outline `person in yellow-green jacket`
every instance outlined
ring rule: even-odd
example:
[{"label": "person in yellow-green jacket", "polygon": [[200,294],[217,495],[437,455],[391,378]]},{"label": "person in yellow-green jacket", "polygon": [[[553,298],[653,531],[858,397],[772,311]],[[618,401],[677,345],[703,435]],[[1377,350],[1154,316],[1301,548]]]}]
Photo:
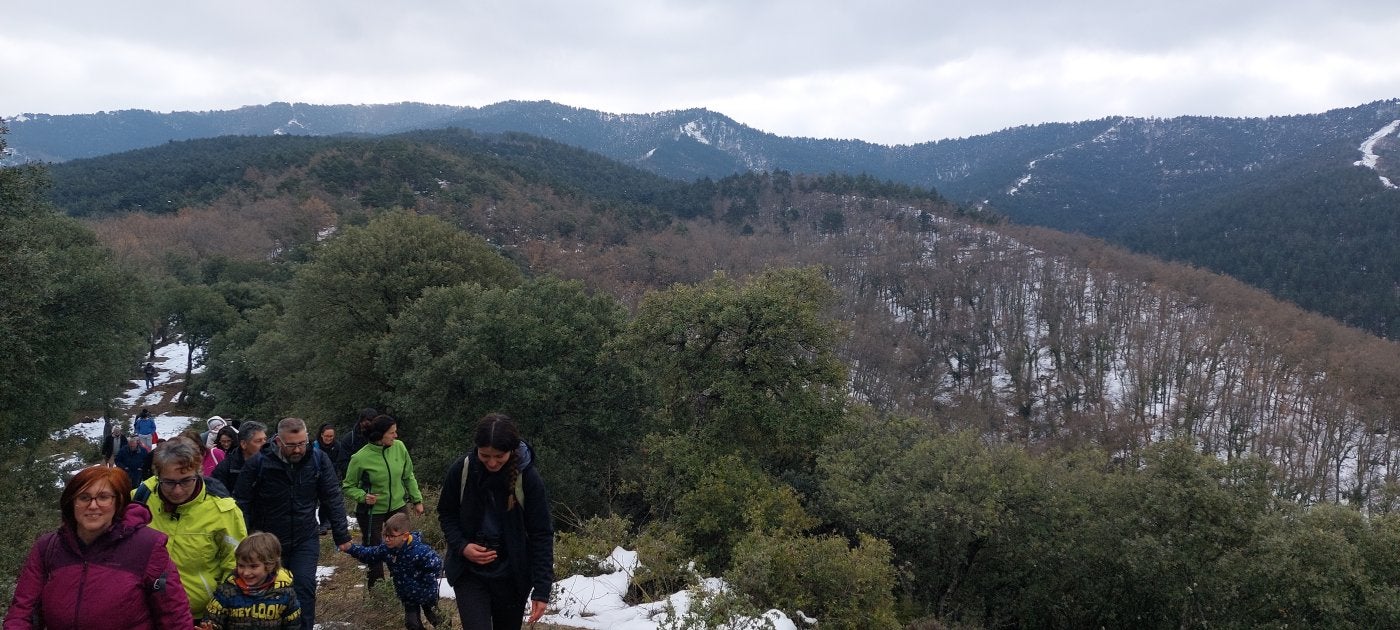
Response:
[{"label": "person in yellow-green jacket", "polygon": [[201,474],[202,455],[197,447],[186,439],[179,438],[160,443],[153,454],[154,477],[133,491],[134,500],[145,503],[152,514],[151,528],[166,533],[168,553],[178,569],[195,619],[202,617],[216,589],[235,569],[235,550],[239,542],[247,536],[245,521],[236,503],[217,482],[209,483]]},{"label": "person in yellow-green jacket", "polygon": [[[358,503],[357,518],[364,546],[376,546],[382,542],[382,524],[393,514],[404,512],[410,504],[419,516],[424,513],[422,497],[407,448],[397,437],[397,421],[389,415],[379,415],[372,421],[366,433],[368,442],[351,456],[342,486],[345,495]],[[371,587],[384,576],[383,562],[368,563],[367,576],[367,587]]]}]

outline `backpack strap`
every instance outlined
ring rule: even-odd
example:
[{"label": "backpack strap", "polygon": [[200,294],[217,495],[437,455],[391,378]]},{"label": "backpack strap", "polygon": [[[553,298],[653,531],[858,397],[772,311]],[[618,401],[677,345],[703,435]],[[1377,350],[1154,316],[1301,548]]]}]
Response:
[{"label": "backpack strap", "polygon": [[41,557],[41,562],[44,578],[44,583],[47,584],[51,576],[53,547],[56,540],[59,536],[58,531],[51,531],[43,535],[44,547]]},{"label": "backpack strap", "polygon": [[[59,535],[57,531],[51,531],[41,536],[40,540],[43,545],[43,550],[40,556],[40,560],[43,576],[43,583],[48,584],[51,578],[52,559],[51,558],[53,545]],[[32,628],[43,628],[42,598],[38,598],[32,610],[29,619]]]},{"label": "backpack strap", "polygon": [[132,499],[134,503],[146,504],[151,493],[151,489],[143,482],[138,484],[136,489],[133,494]]},{"label": "backpack strap", "polygon": [[[143,593],[148,609],[153,612],[163,610],[160,600],[165,597],[168,584],[168,574],[163,570],[156,578],[147,583],[143,583]],[[157,543],[164,546],[165,542],[161,537],[149,536],[143,546],[145,550],[136,556],[149,559]]]},{"label": "backpack strap", "polygon": [[459,495],[459,504],[464,503],[469,469],[469,459],[472,455],[468,454],[462,460],[462,468],[460,477],[461,479]]}]

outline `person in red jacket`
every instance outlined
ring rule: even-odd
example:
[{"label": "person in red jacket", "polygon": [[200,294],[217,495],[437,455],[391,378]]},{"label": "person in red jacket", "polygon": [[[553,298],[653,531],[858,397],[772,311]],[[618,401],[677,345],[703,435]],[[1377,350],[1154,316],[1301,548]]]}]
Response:
[{"label": "person in red jacket", "polygon": [[103,630],[187,630],[193,627],[191,610],[177,570],[166,550],[166,535],[147,526],[152,516],[144,505],[130,502],[131,487],[125,473],[115,468],[94,465],[79,472],[65,487],[60,500],[62,523],[58,529],[41,535],[31,549],[19,575],[15,591],[3,623],[4,630],[28,630],[32,628]]}]

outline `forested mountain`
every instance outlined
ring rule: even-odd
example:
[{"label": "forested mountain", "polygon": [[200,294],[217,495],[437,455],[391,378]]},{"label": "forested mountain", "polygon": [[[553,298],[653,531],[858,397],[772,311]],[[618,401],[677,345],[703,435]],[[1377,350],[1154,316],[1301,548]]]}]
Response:
[{"label": "forested mountain", "polygon": [[[739,604],[758,603],[818,618],[823,627],[1125,627],[1394,626],[1400,623],[1399,494],[1393,421],[1400,406],[1400,346],[1276,300],[1222,275],[1134,255],[1083,236],[1005,223],[993,212],[955,204],[926,189],[867,176],[770,171],[687,182],[666,178],[542,137],[450,129],[369,138],[235,137],[188,141],[53,166],[53,195],[143,280],[130,288],[151,323],[187,337],[206,369],[189,384],[189,403],[228,418],[346,420],[368,402],[392,404],[422,480],[437,477],[471,442],[461,427],[489,410],[509,410],[529,436],[561,519],[559,571],[598,571],[587,559],[626,541],[645,558],[640,597],[686,586],[689,566],[729,579]],[[22,418],[37,437],[61,417]]]},{"label": "forested mountain", "polygon": [[[522,132],[573,145],[672,179],[721,178],[737,173],[773,170],[812,174],[863,174],[936,190],[955,202],[986,206],[1019,222],[1090,234],[1142,251],[1224,272],[1308,308],[1389,337],[1400,323],[1399,273],[1400,191],[1389,181],[1400,181],[1400,143],[1393,122],[1400,120],[1400,101],[1390,100],[1313,115],[1244,119],[1205,117],[1149,119],[1127,117],[1019,127],[981,136],[893,147],[852,140],[785,138],[752,129],[717,113],[699,109],[622,116],[546,102],[505,102],[479,108],[403,104],[376,106],[320,106],[280,103],[228,111],[160,114],[136,110],[76,116],[25,115],[10,121],[12,160],[41,159],[58,161],[184,139],[227,134],[381,134],[421,128],[459,127],[484,132]],[[133,198],[90,203],[76,211],[102,211],[130,206]],[[175,201],[142,199],[142,208]],[[1363,144],[1371,157],[1363,166]]]},{"label": "forested mountain", "polygon": [[[576,278],[635,306],[647,291],[704,279],[716,269],[740,276],[775,265],[820,265],[843,297],[840,310],[853,326],[845,352],[853,391],[868,404],[885,412],[922,415],[1014,440],[1053,443],[1088,441],[1130,456],[1162,435],[1193,435],[1222,457],[1255,452],[1287,464],[1283,488],[1303,500],[1372,500],[1390,474],[1389,416],[1400,400],[1400,361],[1395,346],[1303,313],[1225,279],[1132,257],[1084,238],[996,225],[996,215],[969,212],[927,191],[867,177],[749,174],[687,184],[655,176],[555,142],[518,134],[490,135],[447,129],[378,138],[229,138],[195,141],[54,166],[55,198],[81,215],[95,209],[89,200],[135,197],[178,200],[178,216],[109,214],[98,228],[126,259],[182,273],[214,256],[253,257],[298,246],[329,225],[361,222],[388,207],[409,208],[465,227],[531,269]],[[1314,437],[1346,426],[1322,451]],[[198,237],[187,230],[204,222],[223,226]],[[249,236],[267,227],[276,237]],[[965,415],[944,416],[951,406]]]}]

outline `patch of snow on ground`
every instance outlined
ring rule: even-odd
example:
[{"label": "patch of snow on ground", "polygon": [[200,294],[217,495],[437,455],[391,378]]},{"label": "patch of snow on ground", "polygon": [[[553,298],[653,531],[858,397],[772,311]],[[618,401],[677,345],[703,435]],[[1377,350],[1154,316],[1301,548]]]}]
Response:
[{"label": "patch of snow on ground", "polygon": [[52,433],[50,437],[53,441],[59,441],[71,437],[82,437],[93,442],[100,442],[105,422],[100,418],[84,422],[80,422],[68,428]]},{"label": "patch of snow on ground", "polygon": [[199,420],[197,418],[188,416],[175,416],[166,414],[162,414],[154,418],[157,428],[157,436],[162,440],[172,438],[178,435],[193,424]]},{"label": "patch of snow on ground", "polygon": [[[661,601],[628,606],[623,599],[630,583],[630,578],[639,565],[636,552],[617,547],[603,564],[617,570],[612,573],[592,577],[572,576],[556,582],[549,612],[540,621],[579,628],[619,630],[657,630],[669,614],[684,615],[690,610],[692,594],[689,590],[676,593]],[[731,627],[736,630],[742,628],[772,627],[776,630],[797,630],[795,625],[782,611],[770,610],[759,619],[736,619]],[[728,587],[721,579],[707,577],[698,588],[709,593],[724,592]],[[450,588],[444,584],[443,597],[452,597]]]},{"label": "patch of snow on ground", "polygon": [[[179,434],[189,427],[197,422],[202,423],[201,419],[189,416],[180,416],[161,414],[155,418],[157,429],[157,436],[162,440],[168,439]],[[101,441],[104,422],[100,419],[90,422],[83,422],[52,434],[51,439],[59,440],[71,437],[81,437],[96,444]],[[125,422],[129,430],[130,421]]]},{"label": "patch of snow on ground", "polygon": [[[189,347],[183,343],[171,343],[157,349],[155,358],[152,362],[158,369],[154,381],[158,388],[182,377],[189,354]],[[144,378],[138,377],[118,402],[128,410],[124,418],[115,418],[129,430],[131,421],[141,408],[163,403],[167,394],[173,397],[175,393],[145,388]],[[78,436],[95,443],[101,442],[104,423],[100,418],[89,422],[82,422],[51,434],[51,439],[58,440]],[[157,434],[163,438],[176,436],[199,419],[193,417],[162,414],[156,418]]]},{"label": "patch of snow on ground", "polygon": [[89,465],[78,454],[57,454],[44,459],[46,464],[53,470],[55,477],[55,483],[58,488],[64,488],[68,480],[77,472]]},{"label": "patch of snow on ground", "polygon": [[318,585],[331,578],[335,572],[336,567],[332,566],[317,566],[316,571],[316,580]]},{"label": "patch of snow on ground", "polygon": [[[155,359],[151,361],[158,370],[153,380],[157,388],[173,381],[178,377],[182,378],[189,356],[189,348],[187,344],[176,342],[157,348]],[[153,405],[161,402],[160,397],[152,400],[146,397],[157,395],[158,391],[146,389],[143,377],[138,373],[133,380],[133,386],[125,392],[120,402],[135,412],[141,405]]]}]

